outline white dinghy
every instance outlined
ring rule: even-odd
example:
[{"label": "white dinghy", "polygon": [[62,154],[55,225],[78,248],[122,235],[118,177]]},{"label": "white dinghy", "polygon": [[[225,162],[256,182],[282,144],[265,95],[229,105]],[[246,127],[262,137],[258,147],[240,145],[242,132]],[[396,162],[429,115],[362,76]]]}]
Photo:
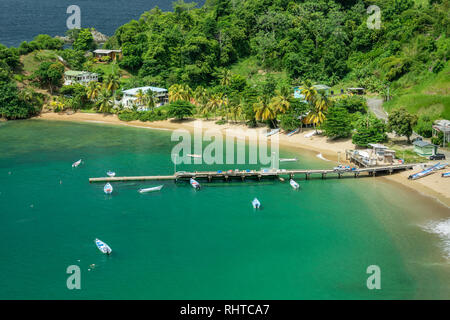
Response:
[{"label": "white dinghy", "polygon": [[113,188],[111,184],[109,183],[108,183],[104,186],[104,190],[105,194],[111,194],[113,192]]},{"label": "white dinghy", "polygon": [[81,159],[77,161],[72,164],[72,168],[76,168],[77,167],[82,163],[82,159]]},{"label": "white dinghy", "polygon": [[259,209],[261,205],[260,201],[256,198],[252,201],[253,208],[258,209]]},{"label": "white dinghy", "polygon": [[160,186],[148,188],[144,188],[139,190],[139,193],[147,193],[151,192],[160,191],[163,187],[165,185],[160,185]]},{"label": "white dinghy", "polygon": [[202,187],[200,185],[195,179],[191,178],[190,181],[191,186],[195,189],[198,190]]},{"label": "white dinghy", "polygon": [[300,187],[300,186],[297,182],[292,179],[290,179],[290,185],[291,185],[293,189],[299,189]]},{"label": "white dinghy", "polygon": [[97,238],[96,240],[95,238],[95,243],[98,249],[103,253],[109,255],[111,254],[112,250],[107,244]]},{"label": "white dinghy", "polygon": [[111,171],[108,171],[107,174],[109,177],[115,177],[116,175],[116,173]]}]

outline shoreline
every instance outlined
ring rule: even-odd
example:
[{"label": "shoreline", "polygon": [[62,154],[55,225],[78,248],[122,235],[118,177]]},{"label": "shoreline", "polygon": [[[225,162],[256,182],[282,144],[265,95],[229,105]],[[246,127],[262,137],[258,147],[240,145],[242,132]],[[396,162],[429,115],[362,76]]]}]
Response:
[{"label": "shoreline", "polygon": [[[169,120],[150,122],[133,121],[125,122],[118,119],[117,115],[109,115],[94,113],[78,113],[70,114],[48,113],[42,113],[41,115],[31,119],[93,123],[102,124],[108,124],[167,131],[179,129],[183,129],[193,132],[196,125],[201,125],[203,130],[210,130],[224,133],[228,129],[231,133],[243,130],[253,130],[260,134],[266,131],[266,127],[255,128],[253,129],[249,128],[243,124],[233,124],[219,125],[215,124],[215,120],[187,120],[183,122],[178,122]],[[342,163],[345,162],[345,150],[354,148],[351,140],[337,141],[332,142],[328,141],[326,137],[320,136],[305,137],[306,133],[312,132],[313,129],[308,128],[302,132],[289,137],[283,134],[278,134],[279,140],[279,145],[285,147],[293,149],[300,149],[320,154],[328,160],[332,162],[338,162],[338,152],[341,153],[340,159]],[[401,186],[425,196],[432,198],[443,206],[450,207],[450,183],[444,183],[443,178],[440,177],[440,172],[430,175],[419,180],[408,180],[407,177],[413,172],[417,172],[418,170],[400,172],[393,175],[379,177],[391,183]]]}]

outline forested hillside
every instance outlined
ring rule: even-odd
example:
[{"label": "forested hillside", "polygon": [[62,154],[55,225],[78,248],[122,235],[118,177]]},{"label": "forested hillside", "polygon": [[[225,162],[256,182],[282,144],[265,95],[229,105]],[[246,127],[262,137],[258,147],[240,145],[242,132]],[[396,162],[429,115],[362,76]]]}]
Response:
[{"label": "forested hillside", "polygon": [[[308,79],[333,86],[341,81],[364,87],[373,92],[383,92],[388,84],[394,92],[397,87],[407,87],[416,84],[428,73],[436,74],[443,70],[450,54],[449,29],[449,1],[382,0],[378,1],[298,0],[208,0],[201,9],[182,2],[175,2],[173,12],[163,12],[156,8],[142,15],[140,21],[133,21],[119,28],[112,39],[106,45],[110,48],[122,48],[125,56],[120,66],[151,82],[167,86],[182,82],[194,87],[199,85],[210,86],[217,80],[217,68],[232,68],[234,64],[249,58],[261,69],[267,72],[285,72],[291,84]],[[381,10],[381,29],[369,29],[367,25],[367,8],[375,3]]]}]

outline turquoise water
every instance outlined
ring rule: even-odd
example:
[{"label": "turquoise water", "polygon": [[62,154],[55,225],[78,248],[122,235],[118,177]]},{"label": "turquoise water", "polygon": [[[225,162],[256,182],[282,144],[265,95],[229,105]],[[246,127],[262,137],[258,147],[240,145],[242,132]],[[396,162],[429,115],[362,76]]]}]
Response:
[{"label": "turquoise water", "polygon": [[[449,263],[444,254],[442,238],[423,229],[425,224],[448,216],[448,209],[431,200],[386,182],[383,178],[308,180],[298,179],[302,187],[300,191],[293,191],[287,182],[272,181],[254,182],[204,183],[204,188],[197,193],[186,183],[164,182],[165,188],[159,193],[140,195],[137,189],[158,184],[137,182],[113,184],[115,191],[110,197],[103,193],[103,184],[88,184],[88,177],[104,176],[109,168],[121,175],[172,174],[170,132],[102,125],[38,121],[0,122],[0,299],[316,299],[379,299],[450,298]],[[334,164],[317,159],[314,153],[293,149],[281,151],[281,157],[299,156],[299,163],[283,166],[308,168],[329,167]],[[77,264],[81,269],[81,290],[68,290],[66,286],[66,267]],[[366,269],[370,264],[381,267],[381,290],[368,290]],[[93,241],[97,236],[113,248],[113,254],[109,258],[98,251]],[[257,195],[264,207],[255,213],[249,202]],[[209,166],[180,165],[177,170],[203,170]],[[81,158],[86,162],[76,170],[70,164]],[[228,165],[213,168],[234,169]]]}]

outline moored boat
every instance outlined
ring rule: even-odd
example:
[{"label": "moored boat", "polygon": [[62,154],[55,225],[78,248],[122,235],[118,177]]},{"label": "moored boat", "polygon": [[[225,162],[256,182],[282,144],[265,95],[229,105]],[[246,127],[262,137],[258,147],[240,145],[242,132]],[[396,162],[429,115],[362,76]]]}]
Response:
[{"label": "moored boat", "polygon": [[111,194],[113,192],[113,188],[111,184],[109,183],[107,183],[104,187],[104,192],[107,194]]},{"label": "moored boat", "polygon": [[98,249],[103,253],[109,255],[111,254],[112,250],[107,244],[97,238],[96,240],[95,238],[95,243]]},{"label": "moored boat", "polygon": [[290,179],[290,186],[291,184],[292,188],[297,189],[299,189],[300,185],[295,181],[292,179]]},{"label": "moored boat", "polygon": [[188,157],[197,158],[201,158],[202,156],[201,155],[193,154],[187,154]]},{"label": "moored boat", "polygon": [[163,185],[160,185],[160,186],[148,188],[144,188],[139,190],[140,193],[146,193],[150,192],[159,191],[163,188]]},{"label": "moored boat", "polygon": [[301,130],[298,128],[288,133],[287,136],[289,137],[299,132]]},{"label": "moored boat", "polygon": [[253,208],[258,209],[259,209],[261,205],[260,201],[256,198],[252,201]]},{"label": "moored boat", "polygon": [[115,177],[116,173],[111,171],[108,171],[107,174],[109,177]]},{"label": "moored boat", "polygon": [[77,161],[72,164],[72,168],[76,168],[77,167],[82,163],[82,159],[81,159]]},{"label": "moored boat", "polygon": [[191,178],[190,181],[191,186],[195,189],[198,190],[202,187],[200,185],[195,179]]},{"label": "moored boat", "polygon": [[445,177],[450,177],[450,172],[445,172],[447,173],[442,173],[442,175],[440,176]]}]

